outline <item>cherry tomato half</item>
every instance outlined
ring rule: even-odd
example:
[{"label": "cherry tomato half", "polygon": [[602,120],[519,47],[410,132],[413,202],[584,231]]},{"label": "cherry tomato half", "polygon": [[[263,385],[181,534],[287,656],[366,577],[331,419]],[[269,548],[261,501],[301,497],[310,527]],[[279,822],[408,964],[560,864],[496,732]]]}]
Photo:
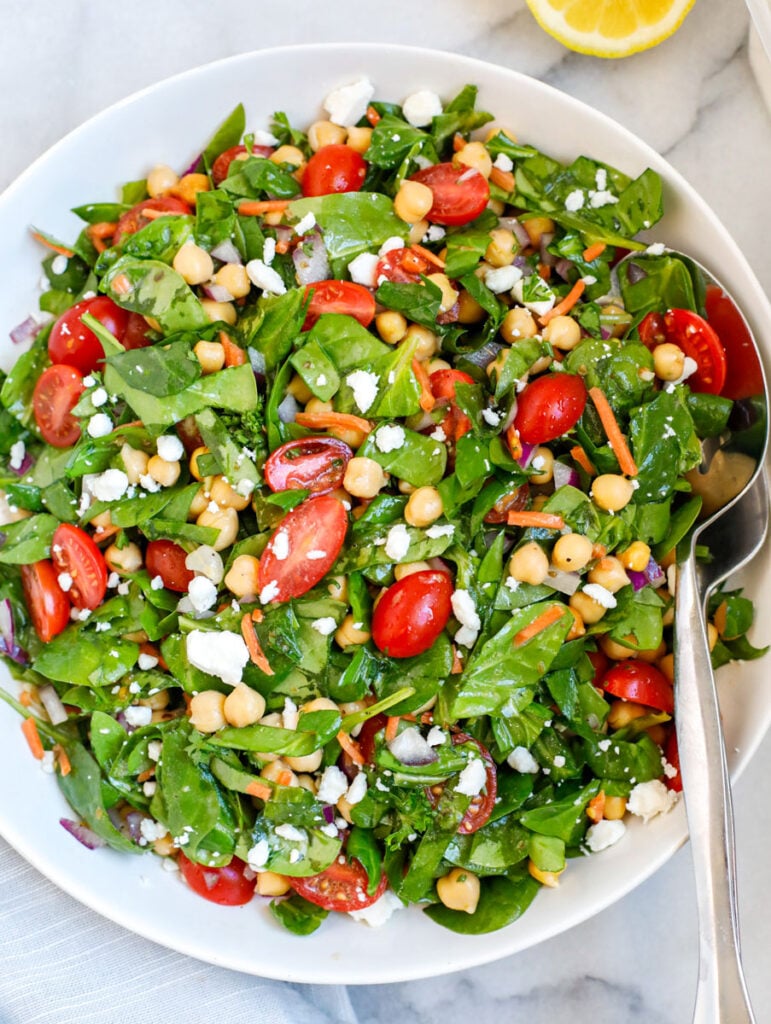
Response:
[{"label": "cherry tomato half", "polygon": [[234,906],[247,904],[253,898],[256,881],[247,879],[244,875],[246,863],[234,857],[228,865],[221,867],[207,867],[192,861],[180,852],[178,857],[179,870],[190,888],[200,896],[210,901],[222,905]]},{"label": "cherry tomato half", "polygon": [[339,554],[344,542],[348,524],[347,514],[341,502],[327,494],[307,499],[287,514],[271,537],[260,559],[259,568],[259,581],[262,597],[268,592],[271,601],[284,601],[304,594],[319,582],[331,568]]},{"label": "cherry tomato half", "polygon": [[[241,144],[231,147],[219,155],[214,162],[211,169],[211,175],[214,185],[218,186],[227,178],[232,162],[238,158],[248,154],[247,146]],[[251,155],[269,157],[274,150],[269,146],[253,146]]]},{"label": "cherry tomato half", "polygon": [[671,715],[674,710],[674,698],[672,686],[660,670],[651,664],[635,659],[631,659],[616,664],[603,675],[600,681],[601,687],[608,693],[625,700],[645,705]]},{"label": "cherry tomato half", "polygon": [[364,722],[358,735],[357,740],[361,754],[364,758],[366,763],[370,764],[374,763],[375,745],[375,736],[387,726],[387,716],[384,714],[378,714]]},{"label": "cherry tomato half", "polygon": [[441,425],[446,437],[451,443],[455,444],[467,433],[472,429],[472,423],[468,416],[458,408],[455,400],[457,383],[473,384],[474,380],[467,374],[461,371],[452,369],[442,369],[433,372],[429,378],[430,389],[438,404],[448,404],[448,411]]},{"label": "cherry tomato half", "polygon": [[145,200],[137,204],[119,218],[113,238],[113,245],[118,245],[125,236],[133,234],[150,223],[150,219],[144,216],[144,211],[149,210],[164,214],[188,214],[192,212],[189,204],[178,198],[171,196],[162,196]]},{"label": "cherry tomato half", "polygon": [[583,413],[587,398],[586,387],[581,377],[565,372],[561,372],[539,377],[530,383],[519,396],[514,425],[522,442],[529,444],[540,444],[553,440],[569,431],[578,421]]},{"label": "cherry tomato half", "polygon": [[592,683],[596,688],[602,688],[602,679],[605,673],[609,668],[611,663],[609,657],[600,649],[596,651],[587,652],[587,656],[591,662],[594,672]]},{"label": "cherry tomato half", "polygon": [[91,537],[83,530],[71,524],[65,523],[59,525],[54,532],[52,540],[52,561],[58,572],[68,574],[72,579],[72,584],[68,594],[74,606],[80,609],[95,610],[104,598],[107,585],[107,569],[103,555]]},{"label": "cherry tomato half", "polygon": [[641,339],[650,349],[666,341],[680,347],[686,356],[694,360],[697,366],[697,370],[686,379],[691,391],[701,393],[720,394],[726,382],[727,370],[726,352],[714,328],[698,314],[687,309],[669,309],[664,315],[656,312],[648,313],[637,328]]},{"label": "cherry tomato half", "polygon": [[329,194],[359,191],[363,184],[367,170],[367,164],[361,155],[345,144],[331,144],[320,148],[309,160],[306,166],[301,183],[303,195],[307,197],[320,196]]},{"label": "cherry tomato half", "polygon": [[181,593],[187,592],[190,584],[194,577],[194,572],[185,566],[186,554],[185,549],[168,539],[152,540],[147,547],[145,557],[145,564],[151,579],[160,576],[165,588]]},{"label": "cherry tomato half", "polygon": [[[483,792],[472,798],[471,802],[458,828],[458,832],[465,835],[472,834],[481,828],[488,820],[494,808],[497,794],[497,770],[494,760],[486,747],[479,741],[467,734],[460,732],[452,733],[452,742],[454,746],[470,743],[477,747],[485,764],[486,779]],[[439,800],[439,794],[436,787],[431,787],[426,791],[429,800],[435,807]]]},{"label": "cherry tomato half", "polygon": [[35,631],[42,642],[47,643],[64,630],[69,621],[71,607],[69,599],[58,582],[58,573],[52,562],[48,559],[20,566],[23,592]]},{"label": "cherry tomato half", "polygon": [[353,859],[341,864],[337,860],[329,867],[319,874],[307,877],[293,877],[288,880],[294,890],[305,899],[325,909],[343,912],[363,909],[372,905],[383,895],[387,886],[387,878],[384,872],[375,891],[372,895],[367,894],[368,878],[367,873],[358,860]]},{"label": "cherry tomato half", "polygon": [[306,297],[311,297],[302,330],[309,330],[323,314],[343,314],[350,315],[365,327],[369,326],[375,314],[376,302],[373,294],[364,286],[351,282],[330,280],[312,283],[306,287]]},{"label": "cherry tomato half", "polygon": [[716,332],[726,353],[727,368],[726,379],[721,392],[723,396],[736,400],[763,394],[763,373],[746,322],[731,298],[715,285],[709,285],[706,290],[706,305],[707,320]]},{"label": "cherry tomato half", "polygon": [[104,358],[103,346],[94,333],[82,323],[81,318],[86,313],[90,314],[121,342],[129,322],[129,313],[117,305],[106,295],[79,302],[63,313],[54,324],[49,338],[48,351],[52,364],[60,363],[72,366],[84,374],[92,373]]},{"label": "cherry tomato half", "polygon": [[375,645],[390,657],[403,658],[415,656],[429,649],[444,629],[452,611],[451,600],[453,585],[449,575],[445,572],[434,570],[423,570],[402,578],[387,589],[378,603],[372,617],[372,635]]},{"label": "cherry tomato half", "polygon": [[126,350],[134,350],[151,344],[148,335],[149,327],[144,317],[140,314],[131,311],[128,315],[128,322],[122,337],[118,339]]},{"label": "cherry tomato half", "polygon": [[53,447],[64,448],[73,444],[80,438],[81,430],[78,419],[71,413],[84,390],[83,375],[75,368],[60,363],[49,367],[42,373],[35,386],[32,398],[32,407],[37,426],[44,440]]},{"label": "cherry tomato half", "polygon": [[664,782],[667,788],[675,792],[682,792],[683,787],[676,730],[672,727],[664,746],[664,757],[667,763],[676,770],[676,774],[671,777],[665,773],[664,778]]},{"label": "cherry tomato half", "polygon": [[426,217],[429,222],[445,225],[461,225],[472,221],[482,213],[489,200],[489,186],[487,180],[479,171],[463,166],[456,166],[451,163],[440,163],[419,171],[410,178],[426,185],[433,191],[433,204]]},{"label": "cherry tomato half", "polygon": [[351,448],[340,440],[324,437],[309,437],[283,444],[270,455],[264,466],[265,481],[273,492],[291,489],[308,489],[315,494],[327,493],[341,486],[347,465],[353,454]]},{"label": "cherry tomato half", "polygon": [[402,247],[390,250],[379,259],[376,270],[376,278],[378,282],[382,276],[395,283],[419,283],[421,274],[427,274],[431,271],[429,261],[421,254],[408,247]]},{"label": "cherry tomato half", "polygon": [[496,502],[484,518],[484,523],[495,524],[507,523],[509,511],[519,511],[527,508],[529,500],[529,483],[524,483],[514,491],[505,495]]}]

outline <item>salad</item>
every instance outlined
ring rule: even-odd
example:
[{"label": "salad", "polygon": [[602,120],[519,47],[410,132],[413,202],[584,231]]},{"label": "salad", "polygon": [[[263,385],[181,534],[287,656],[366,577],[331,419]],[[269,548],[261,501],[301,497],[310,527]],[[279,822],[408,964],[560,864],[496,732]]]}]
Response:
[{"label": "salad", "polygon": [[[426,89],[397,104],[377,101],[371,83],[360,79],[326,97],[326,116],[303,131],[277,112],[269,129],[248,130],[242,105],[232,112],[185,174],[162,164],[123,186],[119,200],[90,202],[73,211],[85,225],[73,244],[34,231],[46,250],[40,310],[11,335],[26,346],[0,390],[0,652],[21,687],[0,697],[19,711],[30,751],[55,778],[73,812],[60,823],[86,847],[155,854],[203,898],[232,906],[265,896],[276,919],[296,934],[310,934],[332,910],[375,925],[412,902],[440,925],[473,935],[515,922],[543,887],[556,887],[571,858],[622,842],[630,815],[648,819],[671,808],[680,786],[674,725],[672,626],[676,552],[712,496],[698,473],[702,441],[751,416],[758,385],[732,357],[725,308],[687,259],[634,239],[662,217],[662,181],[650,168],[635,178],[585,155],[566,166],[490,122],[470,84],[448,103]],[[754,609],[740,592],[722,591],[711,600],[709,629],[714,665],[762,654],[746,639]]]}]

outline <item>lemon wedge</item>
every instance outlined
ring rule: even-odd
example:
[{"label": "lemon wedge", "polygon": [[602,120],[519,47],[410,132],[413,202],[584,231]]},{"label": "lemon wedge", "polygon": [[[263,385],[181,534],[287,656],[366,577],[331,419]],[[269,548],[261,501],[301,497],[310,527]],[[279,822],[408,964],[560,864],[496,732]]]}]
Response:
[{"label": "lemon wedge", "polygon": [[528,6],[541,27],[549,34],[571,50],[604,58],[624,57],[656,45],[672,35],[681,24],[693,5],[694,0],[527,0]]}]

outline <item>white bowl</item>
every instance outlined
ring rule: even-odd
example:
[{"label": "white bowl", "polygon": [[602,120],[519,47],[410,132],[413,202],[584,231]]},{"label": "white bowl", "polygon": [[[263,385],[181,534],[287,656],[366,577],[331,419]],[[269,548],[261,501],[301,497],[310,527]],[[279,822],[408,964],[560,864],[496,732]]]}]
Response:
[{"label": "white bowl", "polygon": [[[664,177],[667,214],[652,236],[713,266],[743,307],[760,340],[771,317],[771,308],[740,250],[709,207],[661,157],[624,128],[577,100],[510,70],[452,54],[390,45],[320,45],[276,49],[235,57],[182,74],[119,103],[73,132],[37,161],[0,198],[0,233],[6,254],[0,284],[0,361],[6,369],[19,354],[8,341],[8,331],[36,308],[41,252],[27,231],[31,223],[65,240],[75,236],[80,222],[67,210],[85,202],[114,199],[118,183],[144,176],[156,162],[185,168],[215,125],[239,101],[245,102],[250,128],[266,127],[272,111],[283,108],[293,123],[303,126],[320,116],[320,102],[331,88],[366,74],[376,85],[378,98],[398,101],[416,89],[429,87],[448,99],[467,81],[480,85],[479,103],[525,140],[566,161],[584,152],[636,175],[650,165]],[[298,982],[377,983],[427,977],[487,962],[523,949],[566,930],[617,900],[662,865],[687,838],[683,806],[644,827],[634,822],[622,842],[598,856],[571,862],[558,891],[543,891],[522,919],[502,931],[477,937],[457,935],[437,927],[415,908],[396,914],[385,928],[373,930],[333,914],[313,936],[298,939],[279,927],[259,900],[239,909],[221,908],[196,897],[178,878],[163,871],[157,858],[86,851],[57,824],[68,812],[54,782],[29,755],[15,714],[0,702],[0,833],[25,857],[62,888],[103,915],[152,940],[207,961],[249,973]],[[727,668],[721,675],[727,744],[732,771],[738,774],[760,742],[771,719],[771,676],[765,662]],[[748,592],[757,600],[759,637],[771,635],[771,584],[767,557],[760,556],[747,576]]]}]

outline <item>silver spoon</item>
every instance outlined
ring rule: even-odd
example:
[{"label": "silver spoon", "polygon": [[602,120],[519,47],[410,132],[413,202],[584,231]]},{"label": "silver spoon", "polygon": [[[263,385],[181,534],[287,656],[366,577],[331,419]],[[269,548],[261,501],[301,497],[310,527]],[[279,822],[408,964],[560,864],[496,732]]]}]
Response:
[{"label": "silver spoon", "polygon": [[[692,487],[708,496],[702,510],[703,518],[691,535],[685,554],[678,559],[675,622],[675,717],[682,779],[695,875],[699,926],[699,970],[693,1020],[695,1024],[755,1024],[740,958],[733,815],[729,777],[717,695],[706,632],[706,602],[715,587],[751,560],[763,543],[769,526],[769,496],[763,466],[768,440],[768,389],[757,344],[745,320],[752,344],[741,351],[744,369],[753,371],[761,392],[738,403],[739,413],[746,412],[746,420],[716,442],[711,439],[702,444],[702,465],[691,475]],[[728,300],[731,296],[706,268],[689,257],[669,251],[700,271],[706,283],[719,286]],[[713,557],[710,563],[696,561],[696,543],[707,544]],[[624,262],[635,262],[632,254]]]}]

